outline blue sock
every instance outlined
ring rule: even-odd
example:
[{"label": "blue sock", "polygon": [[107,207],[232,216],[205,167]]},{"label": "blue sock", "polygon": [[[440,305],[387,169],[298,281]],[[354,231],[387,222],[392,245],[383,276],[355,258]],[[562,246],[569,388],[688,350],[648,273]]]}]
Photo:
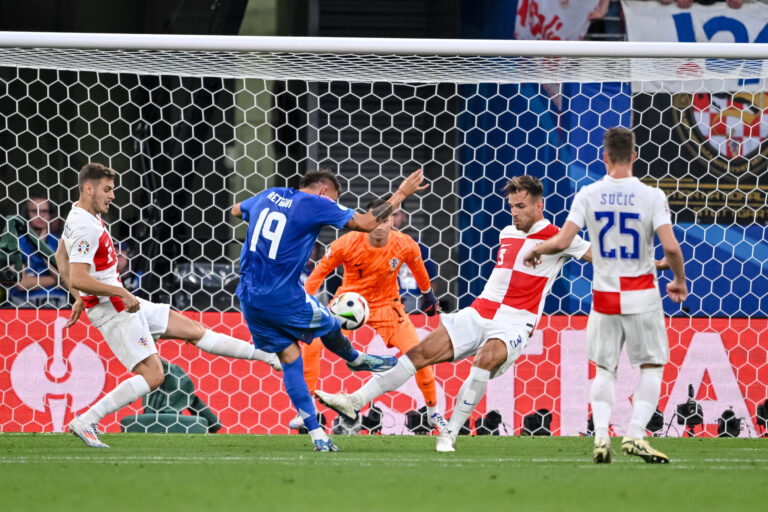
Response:
[{"label": "blue sock", "polygon": [[303,360],[300,355],[296,360],[291,363],[283,363],[283,378],[285,387],[291,401],[304,421],[305,428],[310,431],[314,430],[320,427],[317,419],[316,410],[303,375]]},{"label": "blue sock", "polygon": [[332,352],[346,361],[351,362],[355,361],[359,356],[359,352],[355,349],[353,347],[351,343],[343,334],[339,325],[337,325],[333,330],[320,338],[324,346]]}]

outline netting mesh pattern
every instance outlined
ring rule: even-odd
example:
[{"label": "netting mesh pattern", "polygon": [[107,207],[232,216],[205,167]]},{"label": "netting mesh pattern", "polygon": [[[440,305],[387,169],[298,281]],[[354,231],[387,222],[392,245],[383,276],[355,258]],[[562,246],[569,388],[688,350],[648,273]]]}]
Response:
[{"label": "netting mesh pattern", "polygon": [[438,83],[442,82],[465,83],[527,83],[629,81],[653,81],[750,78],[765,78],[768,72],[761,59],[720,59],[583,57],[468,56],[414,55],[387,55],[263,52],[144,50],[114,50],[31,48],[0,48],[0,66],[28,67],[32,68],[141,74],[231,78],[261,77],[266,79],[287,80],[294,79],[316,81],[337,80],[360,82]]},{"label": "netting mesh pattern", "polygon": [[[757,67],[723,61],[724,78],[741,77],[738,87],[717,78],[718,61],[702,65],[708,81],[680,81],[679,63],[633,75],[637,62],[603,60],[599,68],[578,60],[487,58],[453,60],[434,58],[280,56],[224,53],[43,51],[7,49],[0,51],[0,138],[4,148],[0,213],[4,217],[31,212],[29,198],[48,198],[51,213],[43,222],[56,235],[77,194],[77,170],[88,161],[100,161],[119,172],[117,196],[105,218],[120,252],[123,282],[139,296],[169,304],[216,330],[249,339],[233,293],[238,281],[238,256],[245,229],[227,214],[232,205],[269,186],[296,186],[303,172],[321,166],[337,170],[347,187],[339,202],[354,208],[391,192],[405,173],[423,166],[431,189],[405,202],[408,223],[401,228],[428,247],[435,267],[434,287],[446,312],[467,306],[480,291],[494,264],[499,231],[512,220],[500,189],[511,176],[529,172],[545,183],[545,216],[558,225],[564,221],[575,191],[605,174],[600,149],[604,130],[615,125],[633,126],[638,140],[636,176],[666,191],[686,259],[691,295],[682,308],[664,299],[671,350],[660,401],[665,433],[681,436],[686,427],[698,435],[716,435],[719,416],[730,407],[742,419],[742,435],[755,435],[761,426],[756,409],[767,399],[768,280],[766,234],[767,100]],[[63,331],[68,298],[59,288],[25,289],[13,280],[31,269],[43,276],[49,270],[25,255],[25,271],[3,273],[7,291],[1,313],[0,431],[55,431],[128,375],[87,320]],[[503,419],[499,433],[520,433],[531,414],[557,436],[587,432],[589,380],[594,376],[585,355],[585,324],[591,301],[591,266],[571,261],[547,298],[544,318],[514,370],[491,382],[470,427],[496,409]],[[175,428],[182,431],[283,433],[293,415],[279,376],[260,363],[215,358],[172,340],[158,345],[174,388],[106,418],[100,427],[109,431]],[[405,433],[406,413],[424,404],[417,387],[414,382],[378,400],[381,433]],[[326,354],[318,387],[331,392],[356,388],[364,381]],[[470,363],[437,366],[439,404],[449,412]],[[622,359],[614,418],[618,434],[631,413],[629,398],[638,374]],[[371,329],[356,331],[354,343],[372,352],[389,351]],[[690,396],[703,407],[701,423],[678,414]],[[339,233],[330,229],[322,232],[314,260]],[[437,323],[412,311],[421,336]],[[333,277],[321,294],[326,301],[333,292]]]}]

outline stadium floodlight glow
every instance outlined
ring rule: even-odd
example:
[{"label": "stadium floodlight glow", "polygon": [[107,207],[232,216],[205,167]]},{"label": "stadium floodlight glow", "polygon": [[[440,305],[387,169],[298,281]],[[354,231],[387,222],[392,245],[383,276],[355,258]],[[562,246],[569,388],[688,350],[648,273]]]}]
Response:
[{"label": "stadium floodlight glow", "polygon": [[[674,423],[678,404],[685,404],[688,384],[710,379],[715,394],[699,402],[702,432],[715,434],[717,415],[732,404],[737,417],[749,418],[765,397],[763,343],[768,335],[768,271],[765,266],[768,177],[768,45],[713,43],[636,43],[252,37],[1,32],[0,37],[0,115],[4,131],[2,216],[16,213],[30,195],[44,192],[66,213],[77,185],[77,169],[94,159],[118,171],[118,188],[108,218],[113,237],[136,255],[131,262],[146,296],[205,317],[213,324],[246,333],[234,294],[242,226],[226,216],[230,206],[269,186],[295,186],[303,172],[321,165],[338,171],[346,188],[339,202],[355,209],[390,191],[404,173],[423,166],[431,188],[403,204],[411,222],[406,229],[428,247],[438,272],[433,287],[450,312],[471,303],[495,264],[500,228],[510,222],[508,208],[499,192],[508,178],[525,172],[541,177],[545,187],[545,218],[562,225],[576,190],[605,173],[599,148],[604,130],[615,125],[632,126],[637,136],[636,176],[666,192],[687,262],[691,294],[682,309],[666,302],[672,371],[665,371],[664,422]],[[589,369],[584,341],[592,274],[589,265],[569,263],[555,284],[537,332],[513,372],[490,382],[481,417],[497,409],[510,433],[521,431],[526,414],[548,410],[552,435],[577,435],[587,421]],[[10,336],[0,343],[5,399],[0,406],[0,430],[51,431],[76,411],[53,393],[34,401],[21,399],[35,382],[49,382],[45,364],[55,336],[63,341],[62,361],[71,367],[75,337],[95,353],[101,341],[82,322],[64,333],[55,324],[56,310],[38,311],[14,305],[0,314]],[[286,433],[294,414],[278,378],[268,371],[167,345],[162,346],[163,356],[186,371],[220,419],[225,433]],[[387,433],[404,433],[406,412],[420,407],[418,391],[407,387],[379,404],[368,427]],[[437,367],[438,401],[450,406],[470,363]],[[355,387],[348,372],[328,356],[318,388],[332,392]],[[112,359],[104,359],[101,380],[112,381],[125,370]],[[355,342],[385,349],[365,326],[354,333]],[[27,347],[38,357],[33,374],[15,362]],[[630,411],[617,405],[612,423],[623,424]],[[325,246],[339,234],[324,231],[319,242]],[[625,376],[634,371],[622,361],[617,372]],[[102,426],[113,433],[119,430],[118,419]],[[424,319],[421,333],[435,326]]]}]

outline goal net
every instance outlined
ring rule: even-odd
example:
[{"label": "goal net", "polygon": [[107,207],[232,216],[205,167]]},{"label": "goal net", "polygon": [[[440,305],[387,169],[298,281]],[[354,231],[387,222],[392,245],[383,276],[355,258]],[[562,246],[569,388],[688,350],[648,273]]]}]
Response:
[{"label": "goal net", "polygon": [[[510,177],[526,173],[541,177],[545,186],[545,217],[561,226],[576,190],[605,174],[600,148],[605,129],[618,125],[632,127],[637,137],[636,176],[666,193],[685,256],[691,294],[682,307],[664,298],[671,352],[653,432],[663,435],[718,435],[718,420],[730,409],[740,435],[758,435],[765,424],[759,417],[768,384],[768,255],[767,234],[768,98],[765,59],[752,45],[439,41],[20,34],[0,34],[0,137],[3,149],[0,214],[4,218],[0,252],[4,290],[0,326],[0,431],[62,431],[68,421],[129,375],[86,319],[65,330],[69,301],[37,240],[54,248],[64,220],[77,196],[77,172],[86,162],[101,162],[118,171],[116,197],[105,217],[117,246],[123,282],[139,296],[168,304],[216,330],[250,339],[233,293],[238,282],[238,258],[246,227],[228,214],[232,205],[270,186],[297,186],[301,174],[318,167],[334,169],[345,181],[340,203],[357,208],[392,191],[405,174],[423,166],[430,188],[404,202],[404,230],[427,248],[434,288],[446,313],[465,307],[479,294],[495,263],[499,231],[512,220],[501,189]],[[470,433],[578,435],[589,432],[589,383],[595,372],[586,359],[586,320],[591,301],[591,267],[570,261],[547,299],[544,317],[515,368],[489,383],[488,392],[468,424]],[[279,377],[264,364],[212,356],[168,339],[157,346],[170,374],[164,390],[103,420],[104,430],[285,433],[294,414]],[[424,405],[418,387],[413,382],[377,400],[364,429],[386,433],[409,433],[408,413]],[[364,381],[331,355],[324,354],[318,388],[332,392],[357,388]],[[613,420],[618,435],[631,415],[630,397],[639,373],[621,359]],[[449,413],[470,362],[436,366],[439,405]],[[422,337],[438,323],[417,311],[412,277],[400,274],[405,300]],[[369,327],[354,332],[354,343],[372,352],[392,352]],[[317,260],[340,232],[326,228],[312,257]],[[329,278],[321,294],[328,301],[339,276]],[[336,414],[320,407],[330,429]],[[665,271],[659,280],[662,291],[671,275]]]}]

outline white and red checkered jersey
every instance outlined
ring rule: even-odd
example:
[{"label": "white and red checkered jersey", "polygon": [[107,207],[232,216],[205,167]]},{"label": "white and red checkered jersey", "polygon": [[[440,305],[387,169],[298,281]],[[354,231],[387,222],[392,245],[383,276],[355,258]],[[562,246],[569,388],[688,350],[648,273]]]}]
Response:
[{"label": "white and red checkered jersey", "polygon": [[651,311],[661,307],[661,297],[659,292],[654,259],[654,233],[660,226],[671,223],[670,215],[666,197],[662,191],[644,184],[635,177],[616,179],[608,176],[579,190],[575,197],[567,220],[582,228],[586,226],[590,240],[593,244],[593,309],[604,314],[635,314]]},{"label": "white and red checkered jersey", "polygon": [[[105,225],[100,215],[95,216],[74,204],[65,222],[64,230],[61,239],[64,243],[70,263],[86,263],[90,265],[89,274],[95,279],[106,284],[122,287],[117,270],[117,258],[113,242]],[[89,318],[94,325],[98,326],[115,314],[126,308],[120,297],[97,296],[81,294],[84,305]]]},{"label": "white and red checkered jersey", "polygon": [[496,265],[479,297],[471,305],[483,318],[509,323],[525,325],[531,333],[539,321],[544,305],[544,300],[560,270],[569,257],[581,258],[591,245],[580,237],[576,236],[569,247],[560,253],[542,256],[539,264],[532,268],[523,264],[523,256],[535,246],[550,238],[560,230],[544,218],[534,224],[528,232],[520,231],[512,225],[502,229]]}]

